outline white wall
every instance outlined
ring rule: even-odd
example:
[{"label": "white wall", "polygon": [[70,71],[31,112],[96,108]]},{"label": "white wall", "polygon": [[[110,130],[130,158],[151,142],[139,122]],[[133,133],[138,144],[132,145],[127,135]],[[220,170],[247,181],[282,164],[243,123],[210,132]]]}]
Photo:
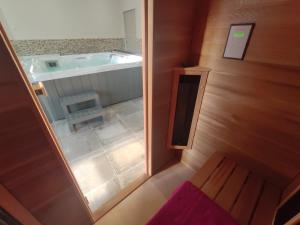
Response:
[{"label": "white wall", "polygon": [[123,12],[126,11],[133,9],[135,9],[136,13],[136,26],[137,38],[140,39],[141,39],[142,35],[142,14],[141,16],[142,10],[142,0],[120,0],[122,15],[123,18]]},{"label": "white wall", "polygon": [[131,1],[123,0],[0,0],[0,6],[2,13],[1,18],[5,20],[9,27],[9,31],[11,38],[17,40],[40,39],[58,39],[93,38],[120,38],[124,37],[123,18],[121,7],[121,5],[127,8],[130,7]]}]

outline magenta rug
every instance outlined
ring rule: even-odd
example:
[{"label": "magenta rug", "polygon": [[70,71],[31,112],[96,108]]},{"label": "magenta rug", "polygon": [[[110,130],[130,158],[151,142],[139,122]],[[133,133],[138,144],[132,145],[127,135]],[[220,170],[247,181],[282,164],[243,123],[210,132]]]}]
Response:
[{"label": "magenta rug", "polygon": [[176,190],[171,197],[154,216],[146,225],[237,225],[233,218],[229,214],[210,199],[201,191],[190,182],[186,182],[176,189]]}]

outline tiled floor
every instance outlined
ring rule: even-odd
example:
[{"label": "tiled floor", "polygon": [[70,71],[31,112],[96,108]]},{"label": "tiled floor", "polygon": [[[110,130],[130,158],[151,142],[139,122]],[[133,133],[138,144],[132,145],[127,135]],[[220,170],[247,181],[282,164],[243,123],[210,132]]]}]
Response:
[{"label": "tiled floor", "polygon": [[145,224],[158,210],[176,188],[179,185],[183,182],[190,179],[196,172],[181,163],[178,163],[159,173],[152,177],[148,180],[125,199],[111,210],[103,217],[98,220],[95,225],[140,225]]},{"label": "tiled floor", "polygon": [[145,173],[145,155],[144,140],[143,117],[143,102],[141,97],[133,100],[121,103],[104,108],[104,116],[103,120],[95,120],[80,124],[76,132],[72,133],[69,129],[66,120],[55,121],[52,125],[57,136],[61,144],[62,148],[81,189],[89,201],[91,210],[95,210],[100,206],[114,196],[121,190],[137,178]]}]

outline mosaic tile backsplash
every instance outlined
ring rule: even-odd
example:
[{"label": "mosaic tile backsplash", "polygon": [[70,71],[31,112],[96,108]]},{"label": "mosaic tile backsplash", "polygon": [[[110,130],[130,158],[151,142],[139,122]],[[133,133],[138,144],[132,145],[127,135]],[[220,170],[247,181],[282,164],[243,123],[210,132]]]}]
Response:
[{"label": "mosaic tile backsplash", "polygon": [[21,56],[32,55],[55,54],[67,55],[68,54],[76,54],[93,53],[107,51],[111,51],[116,49],[119,50],[125,50],[124,38],[119,38],[117,39],[70,39],[48,40],[13,40],[12,42],[14,47],[17,54]]}]

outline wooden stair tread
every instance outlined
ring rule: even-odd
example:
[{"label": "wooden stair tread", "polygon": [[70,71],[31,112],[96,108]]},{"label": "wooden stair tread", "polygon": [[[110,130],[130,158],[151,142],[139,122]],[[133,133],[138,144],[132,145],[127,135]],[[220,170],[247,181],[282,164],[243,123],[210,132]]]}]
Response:
[{"label": "wooden stair tread", "polygon": [[272,223],[275,211],[280,201],[281,192],[280,189],[271,184],[267,182],[265,183],[262,194],[260,198],[255,212],[252,220],[251,225],[271,225]]},{"label": "wooden stair tread", "polygon": [[240,195],[231,212],[231,214],[236,220],[240,225],[248,225],[260,194],[261,190],[263,186],[263,179],[258,176],[254,174],[250,174],[248,177]]},{"label": "wooden stair tread", "polygon": [[202,190],[206,195],[212,199],[214,199],[224,185],[227,179],[231,174],[231,173],[235,167],[235,162],[229,159],[224,159],[220,165],[221,166],[217,167],[210,177],[204,185],[202,189]]},{"label": "wooden stair tread", "polygon": [[209,158],[209,159],[196,174],[191,180],[192,183],[200,189],[209,178],[213,172],[220,164],[224,158],[224,156],[220,154],[216,153]]},{"label": "wooden stair tread", "polygon": [[232,207],[240,192],[246,180],[249,173],[249,170],[246,169],[240,166],[237,166],[234,170],[232,174],[229,178],[221,192],[218,195],[215,201],[217,204],[227,211],[229,211]]}]

